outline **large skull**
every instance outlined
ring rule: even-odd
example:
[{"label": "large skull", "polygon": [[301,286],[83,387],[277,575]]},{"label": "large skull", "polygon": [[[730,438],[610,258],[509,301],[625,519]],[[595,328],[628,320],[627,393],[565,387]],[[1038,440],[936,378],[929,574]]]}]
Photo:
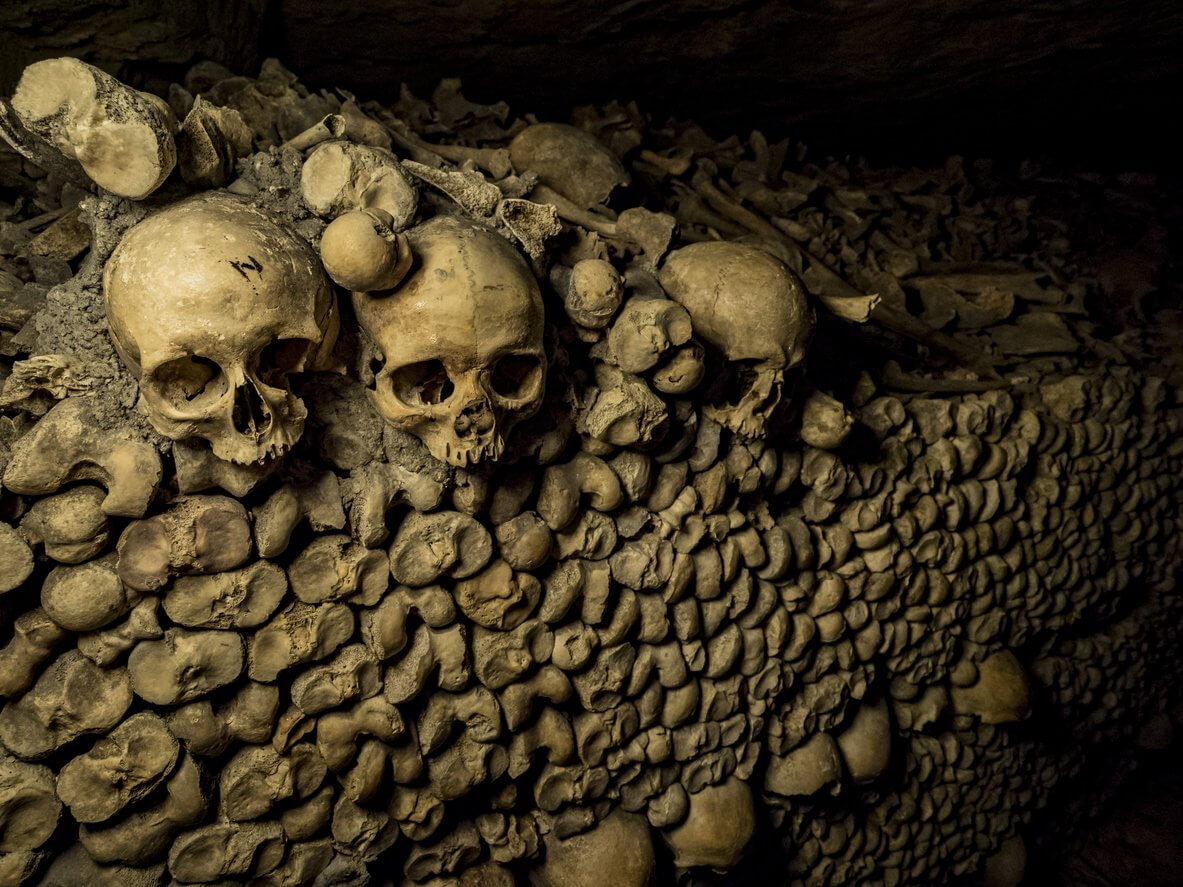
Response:
[{"label": "large skull", "polygon": [[731,242],[709,241],[691,244],[668,255],[659,278],[669,297],[683,305],[690,314],[694,334],[723,354],[728,364],[713,388],[721,395],[703,409],[706,414],[741,436],[749,439],[763,436],[768,418],[781,400],[786,370],[803,363],[816,320],[800,280],[780,261],[759,248]]},{"label": "large skull", "polygon": [[420,438],[437,459],[462,467],[502,457],[507,436],[516,423],[536,412],[543,398],[546,365],[542,344],[544,313],[538,285],[525,261],[507,241],[485,227],[439,215],[407,233],[415,263],[408,279],[391,294],[352,294],[358,321],[380,349],[385,362],[376,375],[374,396],[376,407],[387,420]]},{"label": "large skull", "polygon": [[313,248],[278,219],[238,197],[222,192],[211,192],[174,204],[134,226],[125,234],[105,268],[104,289],[109,325],[116,349],[140,380],[141,403],[154,427],[170,439],[205,437],[216,457],[244,465],[283,454],[299,437],[308,411],[291,390],[288,375],[324,365],[337,336],[338,316],[331,288]]}]

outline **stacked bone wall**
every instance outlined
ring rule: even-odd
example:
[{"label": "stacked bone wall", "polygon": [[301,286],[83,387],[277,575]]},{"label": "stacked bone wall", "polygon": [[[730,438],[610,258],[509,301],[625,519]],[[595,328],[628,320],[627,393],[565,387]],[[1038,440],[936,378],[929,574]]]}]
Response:
[{"label": "stacked bone wall", "polygon": [[[154,431],[107,333],[101,272],[125,231],[189,193],[175,181],[145,200],[87,194],[49,174],[29,187],[52,218],[12,206],[4,230],[0,526],[0,884],[469,884],[643,882],[833,884],[1014,883],[1023,857],[1063,851],[1063,836],[1106,795],[1095,773],[1123,774],[1178,701],[1181,405],[1168,315],[1154,329],[1114,328],[1095,306],[1105,295],[1056,220],[986,165],[903,171],[808,161],[797,144],[714,139],[691,125],[650,126],[631,106],[580,110],[576,122],[629,163],[632,183],[611,209],[575,206],[552,180],[564,226],[533,258],[545,299],[549,379],[543,411],[517,428],[502,465],[447,466],[373,410],[374,366],[346,307],[338,369],[295,379],[309,414],[300,443],[267,470],[231,466]],[[683,390],[663,370],[694,343],[665,341],[651,362],[634,349],[676,337],[666,308],[660,337],[612,321],[650,309],[667,251],[710,239],[758,242],[803,278],[820,320],[809,361],[786,381],[785,410],[765,435],[739,436],[712,386],[727,357],[701,348],[707,378]],[[193,93],[238,112],[251,134],[229,187],[318,245],[326,224],[300,190],[307,149],[291,144],[343,99],[307,90],[273,64],[258,81],[200,68],[169,96],[178,119],[193,111]],[[397,157],[422,162],[433,144],[485,150],[472,161],[439,149],[471,186],[501,177],[504,199],[550,199],[500,169],[525,121],[467,101],[448,83],[432,99],[346,109],[389,131]],[[569,268],[587,261],[619,277],[623,296],[598,326],[577,322]],[[896,320],[850,326],[824,304],[876,292]],[[465,210],[463,192],[433,193],[429,170],[419,185],[423,216]]]}]

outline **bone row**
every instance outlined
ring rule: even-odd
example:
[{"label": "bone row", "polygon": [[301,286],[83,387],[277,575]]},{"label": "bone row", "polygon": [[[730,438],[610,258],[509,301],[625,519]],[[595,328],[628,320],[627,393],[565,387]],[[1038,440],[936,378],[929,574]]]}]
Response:
[{"label": "bone row", "polygon": [[[216,494],[183,496],[157,515],[118,526],[103,504],[124,491],[87,484],[36,499],[17,526],[3,528],[5,574],[19,585],[39,546],[56,563],[41,585],[41,608],[18,618],[14,639],[0,653],[5,704],[0,727],[22,812],[48,825],[20,829],[32,854],[63,807],[77,821],[85,853],[99,864],[143,866],[166,854],[173,877],[186,883],[284,870],[343,853],[357,864],[406,838],[408,877],[440,876],[484,853],[500,863],[538,851],[540,826],[501,796],[518,777],[556,840],[582,833],[610,808],[637,812],[671,836],[682,865],[717,865],[693,812],[719,791],[722,810],[754,803],[744,785],[758,777],[770,797],[807,797],[874,780],[886,766],[897,729],[925,748],[949,710],[994,725],[1025,716],[1027,679],[1009,649],[1074,623],[1088,607],[1119,594],[1136,578],[1158,583],[1175,457],[1164,453],[1179,421],[1136,411],[1133,376],[1081,404],[1109,418],[1070,424],[1066,394],[1095,390],[1084,376],[1045,384],[1041,414],[993,394],[948,401],[872,397],[859,416],[882,440],[887,459],[872,466],[848,465],[824,449],[792,454],[735,442],[722,454],[710,419],[682,459],[662,461],[628,450],[607,459],[583,453],[449,510],[437,485],[428,512],[408,511],[390,534],[348,522],[336,476],[279,488],[252,508]],[[497,785],[487,814],[440,836],[448,802]],[[760,503],[745,513],[742,495],[795,490],[799,502],[774,522]],[[1030,808],[1033,788],[1003,766],[1004,787],[980,789]],[[39,764],[94,734],[103,737],[53,775]],[[1080,694],[1051,657],[1034,666],[1042,682]],[[862,698],[880,673],[891,676],[891,705]],[[290,543],[305,520],[320,534],[294,552]],[[881,850],[865,843],[847,851],[865,864]],[[933,832],[907,852],[925,865]],[[204,761],[225,757],[212,791]],[[349,517],[386,510],[354,500]],[[834,884],[858,871],[834,862]],[[211,861],[209,847],[246,847]],[[883,834],[883,860],[899,836]],[[924,803],[954,808],[939,792]],[[972,744],[1004,733],[970,734]]]}]

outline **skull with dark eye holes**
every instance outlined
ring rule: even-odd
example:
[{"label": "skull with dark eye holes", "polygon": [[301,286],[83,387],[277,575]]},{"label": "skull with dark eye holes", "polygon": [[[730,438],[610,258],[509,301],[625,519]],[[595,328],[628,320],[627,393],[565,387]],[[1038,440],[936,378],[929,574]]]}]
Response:
[{"label": "skull with dark eye holes", "polygon": [[764,438],[769,420],[781,401],[786,381],[786,372],[804,363],[815,327],[815,315],[801,281],[788,267],[764,250],[745,244],[721,241],[703,241],[671,252],[664,261],[659,280],[669,297],[687,309],[695,336],[721,353],[725,361],[720,374],[708,391],[703,413],[745,439]]},{"label": "skull with dark eye holes", "polygon": [[141,405],[155,428],[170,439],[205,438],[218,458],[240,464],[259,463],[284,454],[301,436],[308,410],[292,391],[289,375],[326,366],[337,335],[339,319],[332,290],[314,249],[280,219],[226,192],[208,192],[165,208],[132,227],[123,237],[104,270],[104,292],[109,328],[118,354],[140,379]]},{"label": "skull with dark eye holes", "polygon": [[376,407],[388,421],[421,439],[435,458],[462,468],[504,456],[507,437],[516,424],[536,413],[544,396],[546,365],[543,343],[544,312],[538,284],[526,262],[506,240],[487,228],[451,217],[438,216],[407,232],[414,260],[411,273],[393,293],[353,293],[353,303],[360,324],[381,351],[383,362],[376,374],[373,396]]}]

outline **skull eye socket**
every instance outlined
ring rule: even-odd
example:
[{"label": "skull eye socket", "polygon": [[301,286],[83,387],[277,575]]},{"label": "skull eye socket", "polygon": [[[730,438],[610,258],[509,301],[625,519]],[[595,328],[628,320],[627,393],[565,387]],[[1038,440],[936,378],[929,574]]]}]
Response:
[{"label": "skull eye socket", "polygon": [[736,361],[716,361],[716,370],[713,381],[706,392],[707,402],[716,407],[735,407],[742,401],[754,384],[758,374],[756,367],[757,361],[749,360],[740,360]]},{"label": "skull eye socket", "polygon": [[508,355],[497,361],[491,372],[489,382],[491,389],[500,397],[513,400],[530,398],[536,393],[541,380],[541,360],[533,355]]},{"label": "skull eye socket", "polygon": [[227,391],[227,380],[218,364],[211,360],[195,355],[177,358],[160,365],[152,374],[152,384],[167,402],[179,409],[209,405],[223,397]]},{"label": "skull eye socket", "polygon": [[271,342],[260,352],[257,365],[257,375],[264,384],[278,388],[287,388],[286,376],[303,370],[306,359],[313,343],[306,339],[276,339]]},{"label": "skull eye socket", "polygon": [[390,374],[390,382],[394,395],[407,406],[416,407],[438,405],[447,400],[453,392],[455,386],[442,363],[436,359],[411,364],[398,368]]}]

